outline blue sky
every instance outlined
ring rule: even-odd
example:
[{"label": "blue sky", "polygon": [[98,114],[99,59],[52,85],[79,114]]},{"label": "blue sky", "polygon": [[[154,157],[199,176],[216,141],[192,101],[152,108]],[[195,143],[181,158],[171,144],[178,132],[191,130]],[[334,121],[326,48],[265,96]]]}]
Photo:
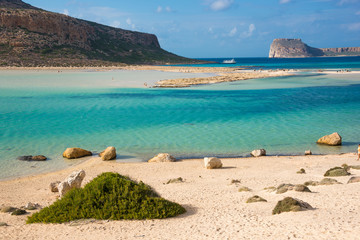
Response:
[{"label": "blue sky", "polygon": [[70,16],[120,28],[156,34],[161,45],[164,49],[182,56],[194,58],[219,57],[267,57],[270,44],[274,38],[300,38],[309,45],[315,47],[343,47],[360,46],[360,0],[120,0],[116,1],[106,0],[99,1],[91,0],[23,0],[30,4],[47,10],[66,14]]}]

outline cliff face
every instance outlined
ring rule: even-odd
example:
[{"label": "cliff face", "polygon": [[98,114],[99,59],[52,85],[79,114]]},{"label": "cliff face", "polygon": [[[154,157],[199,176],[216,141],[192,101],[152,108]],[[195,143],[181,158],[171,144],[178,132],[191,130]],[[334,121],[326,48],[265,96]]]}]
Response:
[{"label": "cliff face", "polygon": [[360,56],[360,47],[331,48],[314,48],[307,45],[300,40],[302,39],[275,39],[271,45],[269,54],[269,58],[295,58],[308,57],[331,56]]},{"label": "cliff face", "polygon": [[177,62],[190,62],[191,60],[177,56],[161,49],[156,35],[125,30],[106,26],[95,23],[74,18],[65,15],[45,11],[34,7],[19,0],[0,0],[0,65],[36,66],[41,65],[63,66],[72,65],[115,65],[118,63],[154,63]]},{"label": "cliff face", "polygon": [[314,48],[310,47],[301,41],[301,39],[275,39],[271,45],[269,54],[269,58],[286,58],[305,57],[309,57],[324,56],[323,52],[319,49]]}]

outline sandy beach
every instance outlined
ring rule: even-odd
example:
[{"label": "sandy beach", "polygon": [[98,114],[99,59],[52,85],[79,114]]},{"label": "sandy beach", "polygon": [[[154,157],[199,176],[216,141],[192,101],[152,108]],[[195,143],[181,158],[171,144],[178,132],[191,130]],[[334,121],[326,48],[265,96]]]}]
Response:
[{"label": "sandy beach", "polygon": [[[282,194],[277,194],[263,189],[284,183],[301,184],[309,180],[320,181],[327,169],[347,163],[349,165],[360,165],[354,153],[338,155],[304,156],[271,156],[256,158],[222,159],[223,169],[208,170],[204,168],[202,159],[187,160],[170,163],[120,163],[115,161],[103,162],[97,155],[77,166],[57,172],[21,178],[0,182],[0,197],[2,206],[8,205],[16,207],[24,206],[28,202],[37,203],[44,207],[49,205],[57,199],[57,194],[50,192],[49,185],[52,181],[61,180],[75,170],[84,169],[86,173],[83,185],[101,173],[109,171],[116,172],[136,180],[141,180],[153,187],[163,198],[182,204],[188,212],[175,218],[160,220],[126,221],[109,221],[87,220],[61,224],[25,224],[28,215],[22,216],[12,216],[7,213],[0,213],[0,221],[9,225],[1,228],[0,239],[195,239],[357,239],[360,231],[360,195],[357,194],[360,183],[346,184],[350,177],[360,175],[360,170],[351,169],[352,176],[333,178],[343,184],[319,186],[310,186],[311,193],[290,191]],[[315,210],[285,213],[278,215],[272,215],[272,210],[277,202],[288,196],[298,198],[310,204]],[[266,198],[267,202],[253,203],[245,203],[247,198],[256,195]],[[166,184],[167,180],[182,177],[185,181],[181,183]],[[241,185],[250,188],[251,192],[238,192]],[[296,174],[300,168],[304,168],[307,174]],[[231,184],[232,180],[239,180],[241,183]]]}]

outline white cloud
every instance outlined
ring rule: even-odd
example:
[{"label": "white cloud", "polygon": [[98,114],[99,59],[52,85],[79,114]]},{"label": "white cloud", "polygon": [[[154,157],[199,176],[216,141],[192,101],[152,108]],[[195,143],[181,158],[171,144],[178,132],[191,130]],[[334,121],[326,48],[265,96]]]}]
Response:
[{"label": "white cloud", "polygon": [[208,32],[212,34],[213,32],[214,34],[213,28],[211,27],[209,27]]},{"label": "white cloud", "polygon": [[280,0],[279,3],[281,4],[285,4],[290,2],[292,0]]},{"label": "white cloud", "polygon": [[136,28],[135,24],[133,24],[131,19],[129,18],[127,18],[126,22],[130,27],[131,25],[131,27],[134,31]]},{"label": "white cloud", "polygon": [[160,13],[165,11],[166,12],[170,12],[168,13],[173,12],[171,8],[172,7],[166,6],[167,7],[158,6],[157,8],[157,12]]},{"label": "white cloud", "polygon": [[253,33],[256,29],[255,25],[254,24],[250,24],[248,28],[248,31],[245,31],[243,34],[244,37],[250,37],[254,34]]},{"label": "white cloud", "polygon": [[128,14],[119,11],[118,9],[106,7],[91,7],[87,9],[83,9],[83,10],[80,14],[85,15],[83,16],[90,15],[95,16],[97,17],[110,19],[112,18],[121,17],[126,15]]},{"label": "white cloud", "polygon": [[64,9],[63,12],[63,14],[68,16],[69,14],[69,10],[68,9]]},{"label": "white cloud", "polygon": [[117,28],[119,28],[121,23],[118,21],[116,20],[112,22],[111,26]]},{"label": "white cloud", "polygon": [[229,36],[232,37],[237,33],[237,27],[235,27],[229,32]]},{"label": "white cloud", "polygon": [[213,1],[210,5],[210,8],[215,11],[219,11],[227,9],[234,3],[234,0],[217,0]]},{"label": "white cloud", "polygon": [[356,23],[350,24],[349,23],[348,28],[351,32],[352,31],[359,31],[360,29],[360,22]]}]

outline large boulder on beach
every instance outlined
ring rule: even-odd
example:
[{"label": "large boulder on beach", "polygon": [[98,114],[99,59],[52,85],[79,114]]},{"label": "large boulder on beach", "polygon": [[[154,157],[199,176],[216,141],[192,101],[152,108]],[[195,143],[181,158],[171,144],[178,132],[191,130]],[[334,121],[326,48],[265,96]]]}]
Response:
[{"label": "large boulder on beach", "polygon": [[115,147],[111,146],[109,147],[108,147],[103,151],[99,154],[99,155],[103,161],[105,161],[112,160],[116,158],[116,151]]},{"label": "large boulder on beach", "polygon": [[176,158],[167,153],[159,153],[159,154],[152,158],[153,159],[148,160],[149,163],[154,162],[172,162],[176,161]]},{"label": "large boulder on beach", "polygon": [[71,159],[78,158],[79,158],[87,156],[91,156],[93,154],[89,151],[81,148],[68,148],[64,151],[63,156],[65,158]]},{"label": "large boulder on beach", "polygon": [[266,156],[266,150],[264,149],[256,149],[258,150],[254,150],[251,152],[251,156],[255,157]]},{"label": "large boulder on beach", "polygon": [[204,160],[204,167],[208,169],[212,169],[221,168],[223,165],[220,159],[219,159],[215,157],[205,157]]},{"label": "large boulder on beach", "polygon": [[342,139],[340,135],[336,132],[329,135],[324,136],[317,141],[318,144],[323,144],[333,146],[337,146],[342,144]]},{"label": "large boulder on beach", "polygon": [[70,190],[74,188],[80,188],[81,186],[81,184],[85,176],[86,175],[84,170],[80,170],[72,173],[62,182],[58,185],[58,190],[61,198],[64,194],[65,194]]}]

